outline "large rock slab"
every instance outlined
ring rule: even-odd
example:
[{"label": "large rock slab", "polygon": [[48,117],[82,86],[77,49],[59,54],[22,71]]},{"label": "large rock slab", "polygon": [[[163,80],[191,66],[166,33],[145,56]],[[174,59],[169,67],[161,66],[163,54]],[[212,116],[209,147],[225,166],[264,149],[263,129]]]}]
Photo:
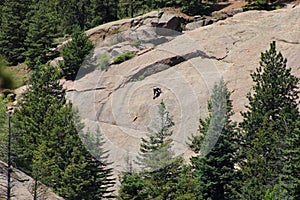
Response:
[{"label": "large rock slab", "polygon": [[[11,200],[32,200],[33,198],[34,190],[33,192],[34,184],[34,180],[29,176],[19,170],[18,170],[14,168],[11,174],[11,182],[12,186],[11,193]],[[52,200],[63,200],[63,198],[58,196],[48,188],[45,185],[39,184],[37,192],[38,198],[36,199],[41,200],[45,200],[43,199]],[[7,164],[1,161],[0,162],[0,200],[5,200],[6,189],[7,179]]]},{"label": "large rock slab", "polygon": [[[111,65],[104,71],[99,69],[89,70],[82,70],[79,77],[69,88],[68,96],[78,108],[81,116],[86,125],[86,129],[94,130],[99,126],[106,141],[105,147],[110,150],[110,160],[114,162],[116,172],[125,170],[129,160],[135,160],[139,149],[140,139],[159,127],[157,109],[157,105],[163,100],[174,118],[175,124],[173,137],[174,143],[173,148],[177,155],[182,155],[187,158],[193,153],[187,148],[186,142],[191,135],[197,133],[199,118],[207,116],[207,107],[206,103],[211,93],[214,83],[223,76],[232,92],[233,108],[235,112],[233,119],[237,121],[241,120],[240,111],[244,111],[247,103],[246,94],[251,91],[252,81],[250,75],[259,64],[260,53],[268,49],[270,44],[273,40],[277,41],[277,47],[288,60],[288,66],[292,68],[292,72],[299,77],[300,73],[300,6],[270,12],[264,11],[251,11],[237,14],[232,17],[209,26],[202,27],[182,34],[178,33],[160,43],[148,45],[141,40],[144,47],[135,49],[135,51],[139,51],[135,57],[118,65]],[[155,38],[155,26],[152,30],[146,29],[141,26],[138,34],[140,38],[146,38],[147,30]],[[152,96],[152,90],[153,86],[160,86],[163,92],[161,96],[153,101]],[[109,42],[105,42],[96,49],[93,58],[97,58],[97,52],[107,51]],[[134,31],[125,34],[134,35]],[[157,37],[165,37],[158,34]]]}]

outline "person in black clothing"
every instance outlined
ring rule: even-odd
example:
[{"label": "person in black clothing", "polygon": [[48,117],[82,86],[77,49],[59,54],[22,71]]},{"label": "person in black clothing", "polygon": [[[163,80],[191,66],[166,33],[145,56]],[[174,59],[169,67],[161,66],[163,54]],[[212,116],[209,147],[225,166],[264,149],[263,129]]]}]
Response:
[{"label": "person in black clothing", "polygon": [[154,87],[153,90],[154,95],[153,93],[153,99],[157,98],[158,97],[159,97],[162,92],[160,88],[158,87]]}]

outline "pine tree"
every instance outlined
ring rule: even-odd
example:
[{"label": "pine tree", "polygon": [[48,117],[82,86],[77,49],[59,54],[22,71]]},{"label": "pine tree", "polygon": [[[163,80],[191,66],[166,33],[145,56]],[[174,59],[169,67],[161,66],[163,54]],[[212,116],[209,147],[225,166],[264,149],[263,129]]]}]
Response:
[{"label": "pine tree", "polygon": [[173,154],[171,147],[172,139],[169,138],[174,132],[170,129],[175,125],[163,101],[159,104],[159,115],[160,123],[158,126],[158,130],[150,135],[149,134],[149,139],[143,138],[142,137],[142,141],[139,155],[137,159],[137,163],[144,167],[146,169],[151,171],[159,169],[164,167],[172,162]]},{"label": "pine tree", "polygon": [[114,21],[118,19],[118,10],[119,0],[104,0],[105,9],[104,10],[103,17],[104,15],[103,23],[108,23],[106,22]]},{"label": "pine tree", "polygon": [[81,142],[78,132],[80,132],[82,125],[79,119],[74,112],[70,103],[66,104],[65,92],[57,80],[60,75],[57,68],[52,66],[41,66],[34,71],[31,80],[31,85],[22,98],[14,115],[14,126],[17,131],[16,138],[17,159],[16,166],[27,172],[35,178],[37,184],[41,182],[52,188],[56,192],[63,197],[70,199],[101,199],[106,196],[110,197],[111,189],[114,182],[111,177],[111,169],[107,167],[105,160],[98,160],[89,153]]},{"label": "pine tree", "polygon": [[41,125],[45,123],[45,117],[47,114],[48,110],[54,107],[57,109],[61,109],[65,102],[64,92],[61,85],[59,85],[58,79],[59,75],[56,68],[48,66],[41,66],[34,71],[33,72],[30,82],[31,84],[30,88],[23,94],[23,98],[19,103],[13,120],[18,133],[17,138],[17,155],[18,153],[17,166],[29,174],[32,170],[31,165],[32,163],[34,150],[38,148],[38,146],[42,141],[45,133],[41,132],[45,130],[43,130]]},{"label": "pine tree", "polygon": [[63,64],[61,64],[61,68],[66,78],[71,79],[75,76],[81,65],[89,53],[93,48],[93,44],[92,43],[83,32],[82,32],[77,29],[72,35],[72,41],[68,42],[63,48],[61,54],[64,60]]},{"label": "pine tree", "polygon": [[56,37],[57,29],[59,22],[57,18],[57,14],[52,0],[37,0],[31,7],[31,12],[29,21],[29,25],[27,35],[25,41],[26,48],[26,52],[24,52],[24,56],[26,57],[28,65],[32,68],[36,65],[37,62],[43,64],[54,57],[55,53],[52,49],[54,48],[53,43],[53,39]]},{"label": "pine tree", "polygon": [[284,153],[287,159],[285,163],[283,175],[281,178],[282,182],[281,183],[282,188],[286,189],[287,191],[287,196],[293,197],[293,199],[300,199],[300,165],[299,166],[300,160],[300,120],[298,120],[296,124],[296,129],[292,132],[292,136],[289,138],[287,142],[289,147]]},{"label": "pine tree", "polygon": [[16,64],[25,60],[23,54],[25,50],[24,42],[25,40],[28,28],[27,23],[26,13],[28,12],[29,6],[31,4],[31,0],[4,0],[1,12],[0,37],[0,54],[2,54],[10,64]]},{"label": "pine tree", "polygon": [[146,187],[145,182],[140,174],[136,172],[126,172],[122,174],[121,180],[121,184],[119,192],[119,195],[120,199],[125,200],[143,200],[147,198]]},{"label": "pine tree", "polygon": [[203,3],[202,0],[182,0],[182,12],[183,12],[187,14],[192,16],[197,15],[202,15],[207,14],[207,10],[208,6]]},{"label": "pine tree", "polygon": [[298,95],[297,86],[299,79],[291,74],[291,70],[286,67],[287,60],[283,57],[281,53],[276,51],[276,47],[275,42],[272,42],[269,50],[261,54],[260,66],[256,70],[251,76],[256,85],[253,88],[253,94],[248,94],[249,105],[245,107],[249,110],[243,113],[242,112],[243,120],[240,125],[243,131],[241,143],[242,145],[240,165],[243,175],[243,180],[240,184],[242,187],[240,192],[241,198],[254,199],[261,199],[268,190],[272,190],[279,182],[279,178],[283,173],[283,168],[286,158],[283,153],[288,148],[287,141],[291,138],[295,128],[295,122],[299,119],[299,115],[297,107],[297,103]]},{"label": "pine tree", "polygon": [[234,165],[236,161],[237,147],[235,143],[237,135],[235,128],[237,126],[232,122],[230,118],[233,114],[232,105],[230,98],[230,93],[227,88],[225,83],[222,78],[220,82],[215,84],[211,97],[208,103],[209,116],[204,120],[200,119],[200,125],[199,130],[201,135],[197,136],[193,136],[192,142],[190,146],[196,153],[201,153],[197,156],[190,159],[194,170],[194,173],[199,184],[198,196],[202,195],[203,199],[221,200],[228,199],[234,199],[233,182],[235,179],[235,172]]},{"label": "pine tree", "polygon": [[183,162],[182,158],[178,157],[174,157],[174,153],[171,149],[172,140],[170,137],[173,132],[171,128],[175,125],[163,101],[159,104],[159,116],[160,124],[157,125],[157,130],[149,136],[149,139],[142,138],[142,141],[140,149],[140,153],[137,159],[137,163],[141,165],[144,170],[141,175],[145,184],[145,188],[141,191],[143,195],[148,196],[144,199],[174,199],[175,195],[176,187],[178,182],[177,178],[180,173],[180,169]]},{"label": "pine tree", "polygon": [[120,6],[120,10],[124,16],[125,17],[129,17],[133,18],[143,6],[144,4],[144,7],[146,3],[145,1],[135,0],[122,0],[119,2]]},{"label": "pine tree", "polygon": [[14,80],[12,74],[8,73],[7,68],[6,69],[7,65],[7,64],[3,57],[0,54],[0,90],[9,89],[13,89],[14,85]]},{"label": "pine tree", "polygon": [[199,195],[198,189],[199,191],[199,185],[197,180],[193,172],[193,170],[191,166],[187,165],[183,165],[181,169],[180,173],[178,176],[178,182],[176,186],[176,192],[174,195],[174,200],[194,200],[203,199],[203,198],[200,193]]},{"label": "pine tree", "polygon": [[[101,12],[99,12],[95,15],[93,14],[95,14],[93,9],[96,4],[95,5],[95,0],[61,0],[59,4],[58,12],[61,20],[61,25],[64,32],[65,33],[69,34],[73,33],[75,27],[80,27],[80,30],[83,31],[89,28],[91,28],[90,24],[94,17],[104,16],[102,10],[97,10]],[[96,6],[102,7],[100,6],[103,5],[103,0],[101,1],[96,0],[97,5],[98,3],[100,4]]]},{"label": "pine tree", "polygon": [[89,162],[88,169],[94,173],[99,175],[98,177],[96,176],[92,179],[91,184],[86,188],[91,191],[90,199],[114,198],[113,192],[114,190],[112,189],[115,183],[115,179],[113,176],[113,169],[109,167],[112,163],[108,162],[109,152],[110,151],[104,150],[103,146],[105,142],[101,133],[98,128],[95,133],[89,132],[85,134],[81,133],[81,139],[83,143],[91,156],[87,158]]}]

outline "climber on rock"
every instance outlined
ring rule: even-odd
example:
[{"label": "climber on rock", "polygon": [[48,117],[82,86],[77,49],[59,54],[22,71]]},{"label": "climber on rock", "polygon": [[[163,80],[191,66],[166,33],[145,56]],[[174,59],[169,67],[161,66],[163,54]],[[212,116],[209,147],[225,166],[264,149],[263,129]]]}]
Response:
[{"label": "climber on rock", "polygon": [[160,96],[161,92],[162,94],[161,88],[157,87],[154,87],[153,90],[154,95],[153,93],[153,99],[154,99]]}]

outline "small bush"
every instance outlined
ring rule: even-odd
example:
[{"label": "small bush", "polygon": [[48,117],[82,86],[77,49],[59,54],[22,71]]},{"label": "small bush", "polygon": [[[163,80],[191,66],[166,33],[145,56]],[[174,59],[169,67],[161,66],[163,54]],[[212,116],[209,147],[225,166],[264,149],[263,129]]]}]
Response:
[{"label": "small bush", "polygon": [[114,57],[113,59],[113,63],[115,64],[119,64],[134,57],[135,55],[134,53],[130,52],[125,52],[127,53],[120,54]]},{"label": "small bush", "polygon": [[135,39],[131,42],[132,46],[139,47],[141,45],[141,41],[137,39]]},{"label": "small bush", "polygon": [[98,67],[102,70],[106,70],[109,66],[110,62],[110,58],[108,53],[103,53],[105,54],[101,54],[98,59],[99,62]]},{"label": "small bush", "polygon": [[6,66],[7,64],[3,57],[0,56],[0,90],[3,89],[13,89],[14,87],[14,83],[12,74],[7,71]]}]

